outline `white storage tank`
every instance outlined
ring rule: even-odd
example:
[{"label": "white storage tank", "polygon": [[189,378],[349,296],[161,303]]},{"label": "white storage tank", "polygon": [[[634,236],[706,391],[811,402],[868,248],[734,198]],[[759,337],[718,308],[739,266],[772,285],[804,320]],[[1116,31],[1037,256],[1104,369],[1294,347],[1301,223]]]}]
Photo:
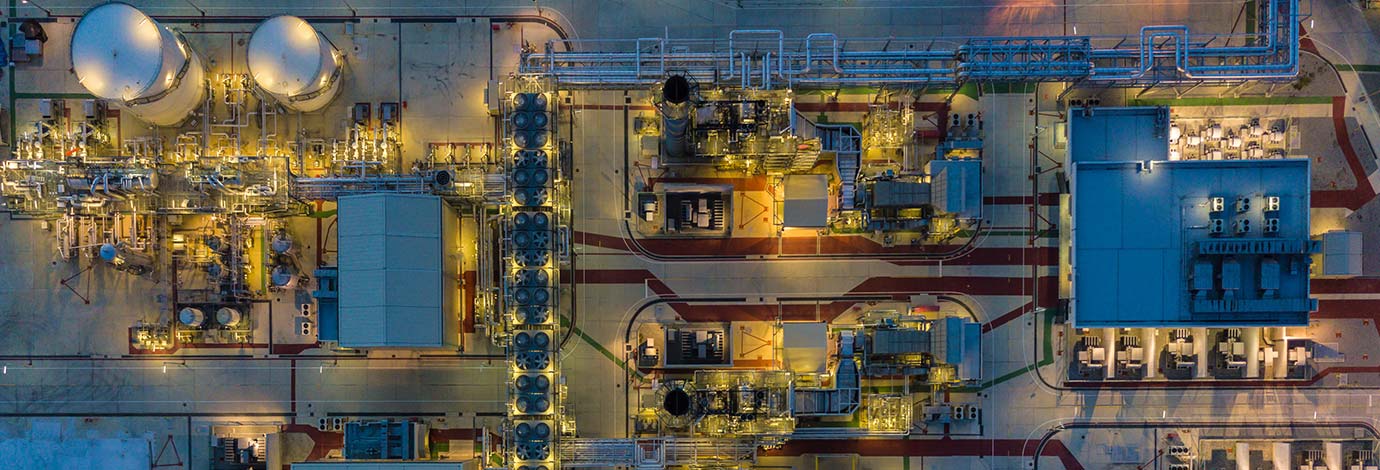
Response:
[{"label": "white storage tank", "polygon": [[341,79],[342,56],[326,37],[302,19],[294,16],[282,15],[267,19],[256,27],[248,43],[247,64],[251,75],[260,88],[272,95],[283,105],[296,111],[307,112],[318,110],[330,102],[339,91]]},{"label": "white storage tank", "polygon": [[205,319],[205,315],[202,310],[190,307],[187,307],[180,310],[178,317],[180,323],[185,326],[191,328],[200,328],[204,323]]},{"label": "white storage tank", "polygon": [[217,310],[216,315],[216,320],[217,324],[227,327],[232,327],[237,326],[241,322],[242,316],[238,310],[228,307],[222,307]]},{"label": "white storage tank", "polygon": [[123,3],[107,3],[88,10],[75,27],[71,43],[72,67],[80,83],[95,96],[115,102],[141,120],[157,126],[171,126],[179,123],[195,109],[201,105],[206,92],[205,73],[201,60],[181,36],[155,21],[134,7]]}]

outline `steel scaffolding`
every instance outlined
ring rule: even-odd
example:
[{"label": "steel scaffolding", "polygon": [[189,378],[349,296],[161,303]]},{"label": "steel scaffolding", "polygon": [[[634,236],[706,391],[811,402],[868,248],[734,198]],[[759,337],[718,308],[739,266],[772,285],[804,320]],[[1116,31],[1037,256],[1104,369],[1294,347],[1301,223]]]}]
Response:
[{"label": "steel scaffolding", "polygon": [[672,73],[691,75],[698,83],[757,88],[784,86],[808,88],[897,85],[920,86],[950,86],[968,82],[1082,81],[1117,86],[1262,80],[1291,80],[1299,71],[1300,0],[1270,0],[1253,3],[1258,21],[1254,33],[1226,34],[1194,34],[1185,26],[1146,26],[1133,36],[951,37],[842,40],[831,33],[813,33],[802,39],[787,39],[780,30],[735,30],[724,40],[645,38],[621,40],[551,40],[543,52],[528,54],[519,65],[521,73],[554,77],[563,87],[584,88],[647,86]]}]

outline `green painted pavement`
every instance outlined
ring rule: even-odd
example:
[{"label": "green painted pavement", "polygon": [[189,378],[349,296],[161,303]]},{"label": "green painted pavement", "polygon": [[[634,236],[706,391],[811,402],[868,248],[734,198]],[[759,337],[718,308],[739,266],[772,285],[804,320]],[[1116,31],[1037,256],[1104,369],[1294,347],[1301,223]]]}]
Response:
[{"label": "green painted pavement", "polygon": [[565,316],[560,316],[560,322],[562,327],[571,328],[573,333],[582,340],[594,348],[605,357],[621,368],[633,375],[636,379],[640,381],[645,379],[645,375],[619,358],[597,341],[578,328],[570,325],[569,318]]}]

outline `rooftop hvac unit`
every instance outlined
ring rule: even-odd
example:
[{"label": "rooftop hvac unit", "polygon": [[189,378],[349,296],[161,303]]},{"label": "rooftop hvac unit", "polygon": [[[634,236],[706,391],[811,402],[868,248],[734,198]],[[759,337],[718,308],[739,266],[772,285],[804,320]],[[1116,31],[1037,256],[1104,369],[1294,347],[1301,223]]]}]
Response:
[{"label": "rooftop hvac unit", "polygon": [[520,168],[543,168],[547,167],[548,157],[546,152],[542,150],[519,150],[514,153],[514,166]]},{"label": "rooftop hvac unit", "polygon": [[550,289],[538,287],[520,287],[514,289],[513,298],[518,306],[543,306],[548,305],[551,300],[551,294]]},{"label": "rooftop hvac unit", "polygon": [[248,69],[256,84],[283,105],[293,111],[308,112],[320,110],[339,93],[343,63],[341,54],[326,37],[301,18],[281,14],[265,20],[256,27],[249,40],[246,56]]},{"label": "rooftop hvac unit", "polygon": [[514,354],[514,364],[519,370],[526,371],[544,371],[548,369],[551,363],[551,356],[549,352],[543,351],[525,351]]},{"label": "rooftop hvac unit", "polygon": [[535,350],[538,351],[546,351],[550,346],[550,335],[544,331],[520,331],[513,336],[512,344],[515,349],[521,351]]},{"label": "rooftop hvac unit", "polygon": [[1263,298],[1272,298],[1276,296],[1281,283],[1281,268],[1278,261],[1273,258],[1262,258],[1260,265],[1260,274],[1259,283]]},{"label": "rooftop hvac unit", "polygon": [[514,275],[514,283],[519,286],[526,287],[545,287],[550,285],[550,276],[544,269],[519,269]]},{"label": "rooftop hvac unit", "polygon": [[1251,230],[1251,226],[1250,219],[1246,219],[1237,219],[1233,221],[1233,230],[1236,234],[1241,235],[1248,234]]},{"label": "rooftop hvac unit", "polygon": [[515,249],[522,250],[530,249],[533,250],[549,250],[551,236],[550,232],[539,232],[519,231],[512,234],[512,242]]},{"label": "rooftop hvac unit", "polygon": [[549,261],[551,253],[550,249],[526,249],[515,252],[515,259],[518,264],[522,266],[534,267],[538,267],[547,265]]},{"label": "rooftop hvac unit", "polygon": [[110,2],[89,9],[77,24],[72,35],[70,52],[72,68],[81,84],[95,96],[116,102],[139,119],[156,126],[171,126],[179,123],[202,103],[206,92],[204,67],[199,57],[182,36],[162,25],[134,7],[124,3]]},{"label": "rooftop hvac unit", "polygon": [[519,212],[513,216],[513,225],[514,230],[523,231],[545,231],[550,230],[550,216],[543,212]]},{"label": "rooftop hvac unit", "polygon": [[1225,198],[1221,197],[1211,197],[1209,203],[1209,208],[1211,212],[1221,212],[1225,210]]},{"label": "rooftop hvac unit", "polygon": [[525,374],[517,376],[514,380],[514,387],[518,394],[513,404],[519,413],[528,415],[537,414],[544,414],[551,411],[551,380],[546,374]]},{"label": "rooftop hvac unit", "polygon": [[1218,218],[1214,218],[1209,220],[1208,228],[1211,235],[1222,235],[1225,231],[1225,223],[1224,219]]},{"label": "rooftop hvac unit", "polygon": [[1264,198],[1265,200],[1265,204],[1264,211],[1269,212],[1276,212],[1280,210],[1280,197],[1276,196],[1268,196]]},{"label": "rooftop hvac unit", "polygon": [[530,325],[536,325],[547,324],[551,322],[550,308],[545,306],[524,306],[517,309],[518,317],[518,322]]},{"label": "rooftop hvac unit", "polygon": [[547,111],[549,103],[548,97],[544,94],[540,93],[518,93],[513,96],[513,104],[515,109],[521,111]]},{"label": "rooftop hvac unit", "polygon": [[521,421],[514,426],[514,434],[516,438],[516,456],[518,460],[547,460],[550,456],[551,425],[544,421]]},{"label": "rooftop hvac unit", "polygon": [[1224,299],[1229,299],[1234,298],[1235,291],[1241,289],[1241,268],[1239,262],[1233,257],[1228,257],[1222,261],[1221,276],[1221,287],[1224,292]]},{"label": "rooftop hvac unit", "polygon": [[1267,234],[1276,234],[1279,232],[1280,220],[1279,218],[1266,218],[1262,231]]},{"label": "rooftop hvac unit", "polygon": [[1244,213],[1250,211],[1251,205],[1250,198],[1246,196],[1240,196],[1236,198],[1235,205],[1235,211],[1238,213]]}]

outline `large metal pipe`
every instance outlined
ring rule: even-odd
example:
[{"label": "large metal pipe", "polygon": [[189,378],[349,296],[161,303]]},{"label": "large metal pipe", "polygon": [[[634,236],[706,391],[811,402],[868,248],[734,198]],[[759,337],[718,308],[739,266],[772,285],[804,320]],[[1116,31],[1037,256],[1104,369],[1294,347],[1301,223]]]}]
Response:
[{"label": "large metal pipe", "polygon": [[1244,344],[1245,360],[1244,378],[1260,378],[1260,360],[1259,360],[1261,341],[1261,328],[1255,327],[1249,328],[1242,328],[1242,339]]},{"label": "large metal pipe", "polygon": [[1209,374],[1209,368],[1208,345],[1209,341],[1208,330],[1205,328],[1192,328],[1193,347],[1196,360],[1195,374],[1195,378],[1207,378]]}]

